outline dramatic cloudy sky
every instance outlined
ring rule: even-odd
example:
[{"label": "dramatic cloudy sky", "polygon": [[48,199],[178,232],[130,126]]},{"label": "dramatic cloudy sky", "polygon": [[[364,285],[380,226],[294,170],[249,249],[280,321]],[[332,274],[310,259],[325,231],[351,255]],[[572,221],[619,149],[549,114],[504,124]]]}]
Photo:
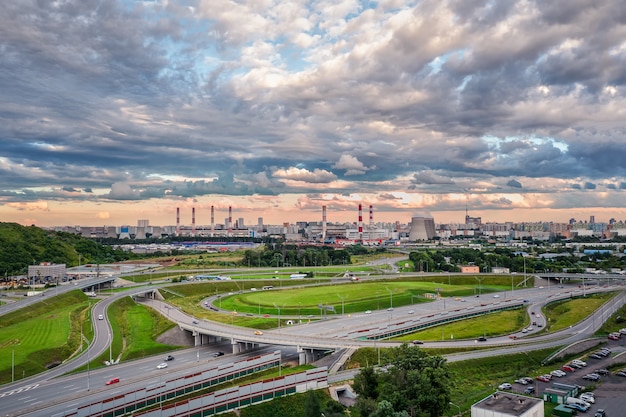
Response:
[{"label": "dramatic cloudy sky", "polygon": [[217,221],[222,222],[230,205],[234,216],[255,224],[260,216],[268,223],[321,219],[321,205],[328,205],[328,221],[356,220],[356,205],[374,206],[376,220],[408,220],[416,213],[432,214],[437,222],[462,222],[466,207],[485,221],[553,220],[626,218],[626,10],[623,0],[512,1],[452,0],[163,0],[159,1],[93,0],[22,0],[4,2],[0,20],[0,220],[45,226],[62,224],[101,225],[136,224],[137,219],[149,219],[152,224],[175,224],[175,207],[181,207],[181,223],[191,224],[191,207],[196,207],[196,224],[209,224],[209,206],[215,206]]}]

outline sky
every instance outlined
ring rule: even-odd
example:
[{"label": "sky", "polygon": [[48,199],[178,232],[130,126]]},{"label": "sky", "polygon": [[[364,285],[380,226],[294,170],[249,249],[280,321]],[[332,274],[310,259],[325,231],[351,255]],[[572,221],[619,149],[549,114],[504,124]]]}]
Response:
[{"label": "sky", "polygon": [[22,0],[5,2],[0,20],[0,221],[39,225],[135,225],[138,219],[148,219],[152,225],[174,225],[177,206],[181,209],[181,224],[191,224],[191,207],[196,208],[196,224],[210,224],[210,207],[214,205],[216,222],[222,222],[232,206],[233,217],[254,225],[261,216],[266,224],[321,220],[321,206],[327,205],[329,222],[357,221],[357,204],[374,207],[374,221],[408,221],[415,215],[433,216],[437,223],[463,223],[466,211],[486,222],[556,221],[626,219],[626,8],[621,0],[514,1],[446,0],[159,0]]}]

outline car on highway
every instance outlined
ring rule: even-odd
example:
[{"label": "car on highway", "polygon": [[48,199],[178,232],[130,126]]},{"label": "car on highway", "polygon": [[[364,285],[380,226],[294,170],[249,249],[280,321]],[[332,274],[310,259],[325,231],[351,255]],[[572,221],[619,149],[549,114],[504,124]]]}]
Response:
[{"label": "car on highway", "polygon": [[409,309],[408,314],[414,314],[414,310],[410,310]]},{"label": "car on highway", "polygon": [[157,367],[157,369],[163,369],[168,367],[168,364],[164,362],[162,363],[160,363]]},{"label": "car on highway", "polygon": [[417,345],[422,345],[423,343],[422,341],[418,340],[414,340],[413,339],[412,344]]},{"label": "car on highway", "polygon": [[371,310],[367,310],[363,313],[366,314],[371,314],[372,313]]},{"label": "car on highway", "polygon": [[194,324],[198,324],[199,323],[197,319],[196,321],[195,319],[191,322]]},{"label": "car on highway", "polygon": [[219,351],[214,353],[213,352],[213,357],[219,357],[224,355],[224,352]]},{"label": "car on highway", "polygon": [[477,341],[482,342],[487,341],[486,337],[479,337],[477,340]]},{"label": "car on highway", "polygon": [[105,383],[105,385],[110,385],[121,382],[119,381],[121,380],[117,377],[109,379]]},{"label": "car on highway", "polygon": [[253,332],[255,333],[253,334],[258,335],[263,335],[263,332],[259,330],[257,330]]},{"label": "car on highway", "polygon": [[164,360],[166,361],[170,361],[174,360],[174,357],[171,355],[167,355]]},{"label": "car on highway", "polygon": [[498,386],[498,389],[503,390],[510,390],[512,389],[512,385],[509,383],[503,383]]},{"label": "car on highway", "polygon": [[98,315],[98,320],[104,320],[104,316],[102,315]]}]

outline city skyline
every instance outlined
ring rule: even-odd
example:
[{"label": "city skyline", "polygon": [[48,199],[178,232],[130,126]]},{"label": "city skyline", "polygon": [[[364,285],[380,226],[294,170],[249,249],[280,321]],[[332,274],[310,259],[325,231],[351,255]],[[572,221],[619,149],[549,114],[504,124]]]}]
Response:
[{"label": "city skyline", "polygon": [[134,224],[142,218],[155,225],[175,224],[176,208],[181,208],[181,224],[191,224],[191,207],[196,208],[196,224],[208,224],[210,207],[215,206],[215,222],[222,222],[231,206],[235,217],[254,224],[259,216],[268,224],[321,220],[321,206],[328,206],[328,222],[356,222],[358,204],[374,207],[374,222],[408,221],[416,215],[431,216],[438,223],[463,223],[466,212],[487,222],[564,222],[594,218],[599,222],[626,219],[626,177],[623,110],[626,106],[626,11],[617,0],[548,3],[537,0],[504,2],[441,0],[396,0],[186,1],[71,0],[64,2],[9,2],[0,18],[0,43],[4,58],[0,63],[0,220],[44,227],[72,224],[87,226]]}]

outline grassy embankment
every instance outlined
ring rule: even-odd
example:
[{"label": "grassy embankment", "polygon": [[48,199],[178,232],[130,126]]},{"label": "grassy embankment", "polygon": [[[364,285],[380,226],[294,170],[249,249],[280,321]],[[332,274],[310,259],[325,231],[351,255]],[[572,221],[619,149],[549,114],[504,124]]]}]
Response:
[{"label": "grassy embankment", "polygon": [[[69,358],[78,351],[81,343],[81,326],[90,316],[90,307],[94,300],[88,298],[79,289],[65,294],[45,298],[32,306],[2,316],[0,323],[0,383],[6,383],[36,374],[61,363]],[[86,337],[91,337],[89,328],[82,330]]]},{"label": "grassy embankment", "polygon": [[[110,322],[113,333],[113,342],[109,350],[91,361],[90,365],[91,369],[103,366],[110,358],[114,361],[119,359],[120,361],[136,359],[172,350],[180,347],[163,344],[155,342],[159,335],[174,327],[175,323],[171,322],[150,308],[134,302],[131,297],[124,297],[112,304],[108,309],[107,317]],[[85,366],[77,371],[86,370]]]}]

